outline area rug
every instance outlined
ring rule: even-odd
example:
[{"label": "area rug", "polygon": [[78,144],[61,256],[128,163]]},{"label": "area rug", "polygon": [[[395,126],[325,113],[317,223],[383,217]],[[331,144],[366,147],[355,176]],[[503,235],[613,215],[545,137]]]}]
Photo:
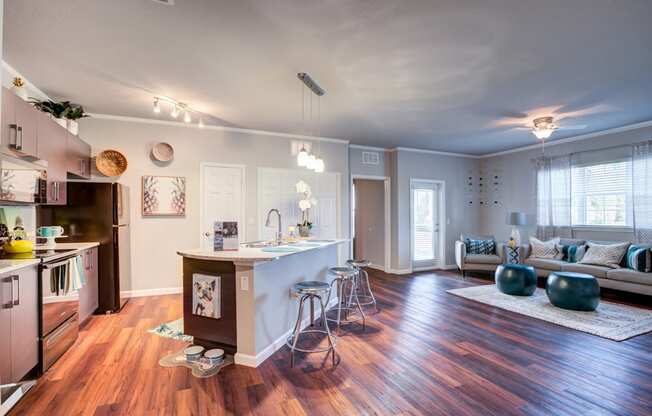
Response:
[{"label": "area rug", "polygon": [[544,290],[537,287],[534,295],[527,297],[514,296],[503,294],[493,285],[484,285],[465,288],[448,290],[447,292],[461,297],[566,327],[616,341],[622,341],[652,331],[652,311],[625,305],[601,301],[595,312],[584,312],[561,309],[554,306],[550,303]]},{"label": "area rug", "polygon": [[193,336],[183,334],[183,319],[180,319],[166,323],[160,325],[155,328],[148,330],[148,332],[164,337],[189,342],[193,342]]}]

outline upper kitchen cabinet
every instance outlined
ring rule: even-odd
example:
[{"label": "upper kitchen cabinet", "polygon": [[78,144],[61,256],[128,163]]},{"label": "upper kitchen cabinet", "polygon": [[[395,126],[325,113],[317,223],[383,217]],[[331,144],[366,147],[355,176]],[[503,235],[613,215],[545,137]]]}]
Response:
[{"label": "upper kitchen cabinet", "polygon": [[12,156],[36,158],[38,145],[37,134],[37,119],[38,111],[30,104],[21,99],[6,88],[2,88],[2,119],[1,148],[2,152],[11,154]]},{"label": "upper kitchen cabinet", "polygon": [[47,174],[47,198],[45,203],[51,205],[65,205],[67,200],[66,186],[67,174],[67,131],[60,126],[45,113],[38,111],[37,118],[38,150],[37,155],[39,159],[48,161]]},{"label": "upper kitchen cabinet", "polygon": [[90,179],[91,153],[91,148],[89,144],[80,139],[80,138],[69,133],[67,133],[67,173],[72,176],[84,179]]}]

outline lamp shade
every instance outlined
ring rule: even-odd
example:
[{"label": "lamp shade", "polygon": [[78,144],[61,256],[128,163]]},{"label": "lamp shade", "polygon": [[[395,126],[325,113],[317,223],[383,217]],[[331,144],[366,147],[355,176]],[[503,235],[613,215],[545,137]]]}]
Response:
[{"label": "lamp shade", "polygon": [[506,220],[507,225],[518,226],[522,226],[527,225],[527,218],[525,213],[521,212],[508,212],[506,219]]}]

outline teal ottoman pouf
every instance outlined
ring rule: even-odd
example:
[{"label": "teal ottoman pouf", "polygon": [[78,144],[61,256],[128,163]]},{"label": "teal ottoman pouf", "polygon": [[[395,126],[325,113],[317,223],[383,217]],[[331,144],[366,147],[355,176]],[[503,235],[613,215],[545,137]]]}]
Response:
[{"label": "teal ottoman pouf", "polygon": [[554,306],[565,309],[580,311],[593,311],[597,308],[600,298],[600,288],[597,279],[593,276],[587,274],[571,272],[560,272],[552,272],[547,278],[546,289],[546,293],[550,301]]},{"label": "teal ottoman pouf", "polygon": [[504,264],[498,266],[495,273],[495,280],[497,288],[503,293],[510,295],[523,296],[530,296],[536,291],[537,277],[534,267],[518,264]]}]

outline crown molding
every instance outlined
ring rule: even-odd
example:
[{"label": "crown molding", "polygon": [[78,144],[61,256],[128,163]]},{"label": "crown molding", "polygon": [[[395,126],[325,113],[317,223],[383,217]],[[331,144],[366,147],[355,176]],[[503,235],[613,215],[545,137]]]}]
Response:
[{"label": "crown molding", "polygon": [[[647,121],[594,132],[551,141],[545,143],[546,148],[553,146],[585,140],[611,134],[615,134],[648,127],[652,127],[652,120]],[[525,146],[499,152],[482,155],[480,158],[488,158],[537,149],[541,149],[541,144],[537,142],[537,144]]]},{"label": "crown molding", "polygon": [[382,147],[372,146],[362,145],[350,144],[349,147],[354,149],[369,150],[375,151],[384,152],[390,151],[390,149]]},{"label": "crown molding", "polygon": [[470,154],[450,152],[422,149],[406,147],[395,147],[395,148],[387,150],[391,152],[396,151],[400,151],[429,154],[445,156],[458,157],[476,159],[482,158],[484,156]]},{"label": "crown molding", "polygon": [[172,127],[179,127],[203,130],[225,131],[246,134],[254,134],[266,136],[294,139],[308,141],[317,141],[341,144],[349,144],[349,140],[325,137],[301,135],[296,134],[275,132],[262,130],[238,128],[225,126],[211,125],[206,124],[203,128],[199,128],[195,123],[187,123],[180,121],[174,121],[116,115],[97,113],[90,113],[91,117],[99,119],[147,124],[162,125]]}]

